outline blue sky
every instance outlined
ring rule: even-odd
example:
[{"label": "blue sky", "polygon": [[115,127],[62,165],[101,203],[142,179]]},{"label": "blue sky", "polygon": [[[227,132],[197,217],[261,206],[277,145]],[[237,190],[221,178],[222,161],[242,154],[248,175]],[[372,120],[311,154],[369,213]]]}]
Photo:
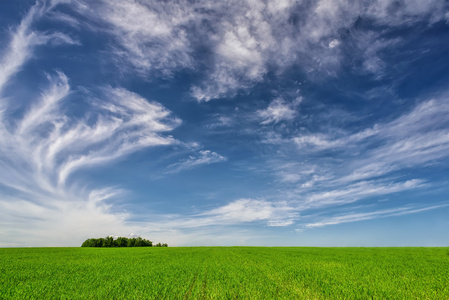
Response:
[{"label": "blue sky", "polygon": [[8,0],[0,4],[0,246],[78,246],[89,237],[137,235],[174,246],[220,245],[303,246],[449,246],[449,6],[445,0],[413,1],[258,1],[89,1],[85,0],[17,1]]}]

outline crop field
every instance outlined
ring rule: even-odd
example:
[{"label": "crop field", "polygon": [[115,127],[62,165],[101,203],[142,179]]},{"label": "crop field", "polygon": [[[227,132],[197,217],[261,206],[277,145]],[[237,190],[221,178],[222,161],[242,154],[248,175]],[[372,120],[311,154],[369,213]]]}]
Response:
[{"label": "crop field", "polygon": [[373,299],[449,299],[449,248],[331,248],[229,247],[152,248],[12,248],[0,249],[0,299],[33,299],[37,298],[80,299]]}]

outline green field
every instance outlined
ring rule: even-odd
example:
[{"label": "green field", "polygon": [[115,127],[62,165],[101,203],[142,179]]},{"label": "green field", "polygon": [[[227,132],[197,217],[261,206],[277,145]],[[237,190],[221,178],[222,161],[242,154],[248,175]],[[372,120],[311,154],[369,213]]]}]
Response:
[{"label": "green field", "polygon": [[82,299],[287,299],[449,299],[449,248],[341,248],[217,247],[153,248],[12,248],[0,249],[0,299],[32,299],[37,298]]}]

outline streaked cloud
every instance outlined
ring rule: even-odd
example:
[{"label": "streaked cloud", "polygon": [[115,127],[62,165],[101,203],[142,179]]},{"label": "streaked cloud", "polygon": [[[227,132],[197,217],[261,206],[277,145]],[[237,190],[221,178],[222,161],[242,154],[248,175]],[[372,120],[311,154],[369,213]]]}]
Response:
[{"label": "streaked cloud", "polygon": [[[88,187],[88,184],[68,180],[74,172],[111,163],[137,151],[151,147],[175,144],[179,142],[167,133],[171,131],[182,122],[160,103],[150,101],[134,93],[122,88],[106,86],[95,91],[98,96],[80,90],[74,91],[70,88],[69,78],[60,70],[51,75],[47,75],[48,85],[37,95],[25,104],[23,115],[11,114],[11,96],[3,91],[4,100],[0,122],[0,185],[2,186],[0,206],[2,228],[9,228],[2,232],[2,240],[10,240],[11,245],[52,245],[59,240],[63,243],[70,243],[69,238],[82,239],[89,230],[94,234],[107,231],[122,233],[129,229],[124,223],[129,213],[114,210],[107,202],[124,192],[120,189]],[[39,1],[26,15],[18,27],[12,30],[11,40],[0,59],[3,69],[0,88],[5,87],[33,55],[33,48],[38,45],[52,44],[54,40],[76,45],[68,36],[59,33],[45,34],[31,30],[31,24],[44,16],[52,7]],[[67,111],[65,104],[75,98],[83,104],[86,110],[77,117]],[[28,220],[24,225],[19,225],[24,218]],[[39,241],[47,236],[46,242]]]},{"label": "streaked cloud", "polygon": [[197,155],[192,155],[188,157],[188,158],[174,164],[168,166],[167,169],[166,174],[172,174],[191,169],[197,167],[201,165],[207,165],[215,163],[224,162],[228,159],[227,158],[215,152],[208,150],[200,150]]},{"label": "streaked cloud", "polygon": [[408,206],[396,208],[379,210],[370,212],[354,213],[342,215],[335,216],[324,219],[318,222],[310,223],[304,225],[305,228],[315,228],[354,222],[390,217],[406,215],[411,214],[448,207],[449,205],[448,203],[443,203],[438,205],[422,206]]},{"label": "streaked cloud", "polygon": [[221,221],[226,222],[234,222],[238,223],[243,222],[266,221],[268,226],[287,226],[293,224],[293,220],[297,217],[297,212],[285,202],[279,202],[275,203],[264,200],[248,199],[240,199],[223,206],[212,210],[201,215],[208,216],[215,219],[219,222]]},{"label": "streaked cloud", "polygon": [[[431,24],[445,18],[443,0],[428,1],[421,4],[390,1],[346,1],[332,2],[325,0],[309,3],[300,3],[296,1],[285,1],[274,3],[266,3],[262,1],[237,1],[219,2],[197,1],[193,3],[184,1],[142,2],[127,1],[98,1],[94,3],[86,1],[71,2],[70,6],[90,20],[90,27],[114,36],[115,42],[109,47],[123,70],[140,72],[142,76],[172,76],[175,72],[185,69],[204,72],[202,81],[192,84],[190,95],[199,101],[209,101],[216,98],[231,97],[252,87],[263,80],[269,71],[281,72],[293,65],[300,65],[303,71],[312,77],[336,76],[345,55],[338,49],[342,47],[350,48],[352,57],[362,61],[362,68],[367,72],[381,77],[384,64],[381,52],[399,42],[398,38],[382,36],[369,29],[355,28],[356,21],[363,19],[371,20],[374,26],[406,27],[413,22],[426,22]],[[201,57],[195,54],[197,49],[205,50]],[[73,24],[73,20],[67,20],[67,24]]]},{"label": "streaked cloud", "polygon": [[[138,72],[145,77],[151,72],[164,76],[171,76],[173,72],[183,68],[194,68],[191,54],[193,49],[190,41],[193,37],[186,28],[190,28],[195,25],[194,16],[194,6],[184,3],[157,2],[145,1],[127,1],[98,1],[94,3],[89,1],[78,1],[68,4],[79,13],[85,16],[90,21],[84,26],[89,26],[91,30],[105,33],[114,37],[115,43],[111,44],[109,51],[115,58],[118,65],[126,72]],[[69,24],[74,23],[69,20]]]},{"label": "streaked cloud", "polygon": [[284,201],[272,201],[261,199],[238,199],[224,204],[215,208],[205,210],[199,214],[189,213],[181,215],[177,214],[169,215],[160,214],[153,217],[158,221],[146,223],[147,228],[157,229],[160,231],[169,231],[171,230],[180,232],[193,231],[199,232],[206,231],[210,228],[240,226],[243,224],[256,224],[261,223],[269,227],[283,227],[292,225],[298,219],[299,215],[297,210]]},{"label": "streaked cloud", "polygon": [[447,94],[442,94],[438,100],[432,99],[421,103],[392,122],[381,124],[376,124],[359,132],[342,134],[338,137],[325,134],[304,135],[293,138],[294,143],[299,146],[302,151],[330,151],[341,152],[343,157],[354,151],[364,153],[359,156],[345,161],[345,169],[351,173],[340,177],[339,182],[348,182],[367,179],[387,174],[399,169],[421,166],[449,155],[445,150],[449,145],[447,130],[442,128],[448,128],[449,124],[443,116],[449,111],[449,104]]},{"label": "streaked cloud", "polygon": [[8,245],[55,245],[55,240],[69,246],[91,236],[142,234],[176,245],[225,240],[232,244],[234,236],[244,243],[257,244],[278,233],[291,239],[291,233],[338,224],[406,215],[429,211],[433,214],[448,207],[446,202],[449,137],[449,93],[444,84],[447,78],[446,49],[448,4],[444,0],[416,1],[271,1],[254,0],[217,2],[203,1],[135,1],[39,0],[26,11],[22,11],[23,5],[6,5],[8,17],[0,20],[5,32],[1,35],[0,68],[0,225],[0,240],[9,240]]},{"label": "streaked cloud", "polygon": [[55,234],[45,245],[53,245],[52,241],[66,241],[57,234],[70,231],[73,238],[82,239],[86,233],[97,234],[107,231],[113,233],[121,232],[125,234],[129,226],[124,225],[129,213],[112,209],[106,202],[118,195],[116,191],[107,188],[100,190],[84,187],[78,190],[79,183],[69,180],[70,175],[79,170],[104,166],[142,149],[150,147],[175,144],[176,140],[170,136],[164,136],[163,133],[170,131],[181,122],[177,119],[171,116],[170,112],[158,103],[151,103],[139,96],[124,89],[106,88],[104,92],[108,97],[107,106],[98,99],[94,101],[98,114],[83,117],[77,120],[63,114],[60,105],[69,95],[70,89],[65,75],[59,72],[56,77],[51,77],[51,85],[33,105],[24,118],[17,123],[17,127],[9,130],[3,126],[1,130],[0,147],[0,163],[2,170],[0,177],[0,184],[7,189],[2,191],[2,219],[6,228],[14,228],[13,224],[18,221],[17,216],[30,218],[26,227],[15,227],[14,231],[25,241],[31,225],[35,229],[28,243],[43,244],[37,240],[45,235]]},{"label": "streaked cloud", "polygon": [[[431,183],[412,172],[436,164],[449,157],[448,151],[449,143],[447,131],[449,124],[444,115],[448,113],[449,105],[447,94],[444,93],[435,98],[421,102],[391,121],[367,126],[356,131],[350,129],[342,131],[343,125],[336,131],[332,128],[322,127],[324,132],[319,132],[290,137],[285,135],[273,141],[272,145],[281,153],[270,161],[267,172],[272,174],[283,187],[281,194],[272,197],[288,199],[298,211],[303,212],[313,209],[325,209],[354,203],[375,197],[379,197],[414,190],[424,190],[430,188],[435,182]],[[264,132],[262,138],[264,143],[270,143]],[[375,213],[371,219],[379,217]]]},{"label": "streaked cloud", "polygon": [[0,93],[6,84],[20,69],[25,62],[32,57],[33,50],[36,46],[48,44],[79,44],[79,42],[68,36],[60,32],[49,33],[36,31],[31,29],[33,22],[46,14],[53,7],[45,5],[41,2],[37,2],[28,12],[23,18],[19,25],[15,28],[10,30],[10,41],[1,56],[0,61],[1,70],[0,75]]},{"label": "streaked cloud", "polygon": [[378,180],[370,182],[363,181],[341,187],[336,187],[325,192],[316,192],[311,194],[307,199],[304,205],[309,208],[321,208],[332,205],[345,204],[355,202],[368,197],[383,195],[419,188],[424,186],[426,184],[421,180],[417,179],[413,179],[402,182],[393,183],[389,181],[387,182],[382,182],[382,180]]}]

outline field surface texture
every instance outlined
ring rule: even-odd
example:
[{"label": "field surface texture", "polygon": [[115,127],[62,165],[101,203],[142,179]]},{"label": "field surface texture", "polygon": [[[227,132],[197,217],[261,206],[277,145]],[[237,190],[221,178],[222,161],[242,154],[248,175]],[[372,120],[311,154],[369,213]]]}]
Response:
[{"label": "field surface texture", "polygon": [[449,248],[284,248],[236,247],[194,247],[190,248],[18,248],[0,249],[0,299],[26,299],[47,298],[70,299],[373,299],[449,299]]}]

